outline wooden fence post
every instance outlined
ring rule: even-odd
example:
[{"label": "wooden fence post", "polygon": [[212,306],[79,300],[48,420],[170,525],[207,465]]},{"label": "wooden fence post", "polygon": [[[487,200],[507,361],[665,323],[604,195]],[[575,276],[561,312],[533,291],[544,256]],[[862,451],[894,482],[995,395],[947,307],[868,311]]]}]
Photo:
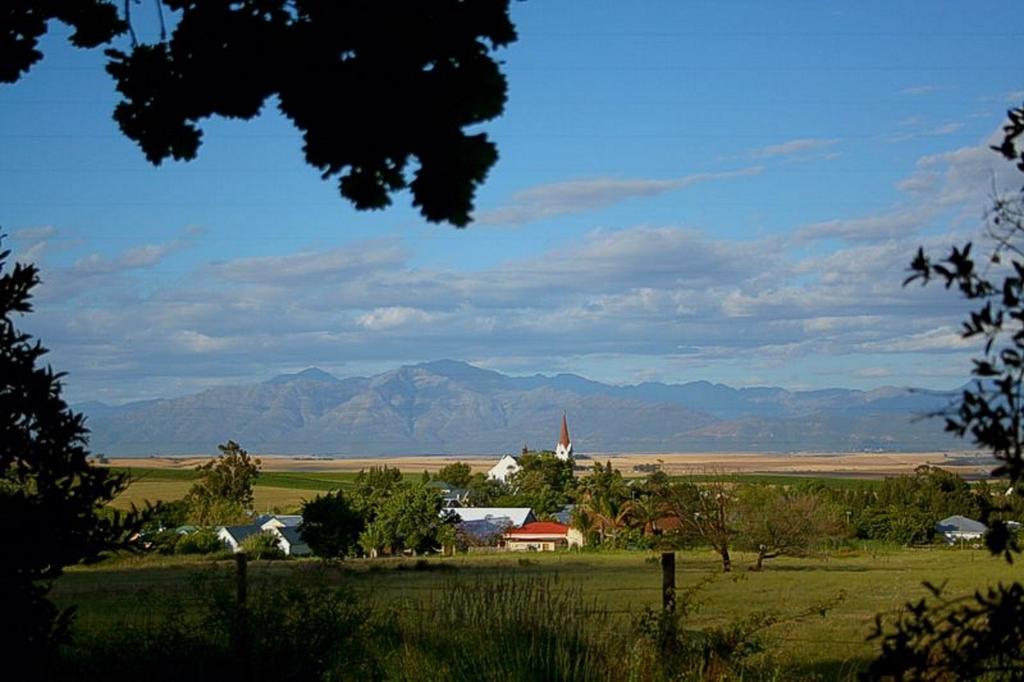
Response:
[{"label": "wooden fence post", "polygon": [[236,570],[236,604],[234,630],[234,645],[237,667],[236,666],[237,679],[243,682],[247,682],[252,679],[252,663],[250,655],[249,633],[247,611],[247,554],[243,551],[235,554]]},{"label": "wooden fence post", "polygon": [[243,608],[245,605],[247,597],[247,554],[243,551],[235,554],[236,568],[236,602],[238,607]]},{"label": "wooden fence post", "polygon": [[662,580],[662,602],[663,610],[667,613],[672,613],[675,611],[676,601],[675,588],[676,590],[675,573],[675,552],[663,552],[661,556]]}]

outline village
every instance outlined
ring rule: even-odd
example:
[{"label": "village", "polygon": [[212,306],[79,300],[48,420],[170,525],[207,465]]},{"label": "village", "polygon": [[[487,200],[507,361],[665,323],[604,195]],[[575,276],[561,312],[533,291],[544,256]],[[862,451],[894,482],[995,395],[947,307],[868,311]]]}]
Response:
[{"label": "village", "polygon": [[[814,490],[794,478],[789,485],[765,484],[722,472],[693,481],[674,480],[656,467],[628,476],[596,461],[586,468],[572,446],[567,417],[563,414],[554,450],[503,456],[483,474],[458,461],[412,482],[388,467],[375,467],[356,475],[355,490],[336,491],[309,500],[295,513],[256,512],[243,508],[245,500],[219,499],[186,512],[181,525],[169,528],[163,515],[139,538],[146,546],[166,552],[169,546],[256,552],[255,556],[378,556],[508,552],[547,552],[605,548],[634,549],[673,549],[705,544],[715,548],[728,571],[730,547],[758,551],[755,567],[760,570],[768,559],[783,555],[810,555],[856,536],[913,544],[939,542],[951,545],[978,547],[988,528],[978,520],[988,497],[1010,492],[966,482],[945,470],[921,464],[913,476],[894,477],[878,484],[875,492]],[[891,508],[891,499],[908,495],[928,508],[911,523]],[[218,467],[239,470],[232,459],[249,454],[230,448],[205,470],[212,474]],[[214,533],[217,543],[179,539],[199,533],[199,538]],[[216,525],[219,513],[245,522]],[[1019,518],[1006,518],[1010,531],[1019,529]],[[172,509],[181,502],[164,503]]]}]

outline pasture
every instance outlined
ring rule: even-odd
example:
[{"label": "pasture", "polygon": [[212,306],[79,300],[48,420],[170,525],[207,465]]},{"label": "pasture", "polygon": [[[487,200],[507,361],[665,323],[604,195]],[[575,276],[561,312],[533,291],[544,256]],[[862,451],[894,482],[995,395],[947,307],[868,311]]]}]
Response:
[{"label": "pasture", "polygon": [[[935,548],[912,549],[859,545],[820,558],[782,558],[770,561],[766,570],[757,574],[746,569],[753,557],[737,552],[733,574],[721,574],[716,555],[705,549],[679,552],[676,577],[680,591],[704,584],[693,597],[688,625],[692,627],[716,626],[766,611],[785,616],[843,597],[824,617],[816,615],[776,625],[763,633],[772,655],[789,671],[789,678],[848,678],[875,652],[874,644],[865,640],[877,613],[894,614],[904,603],[927,595],[921,581],[946,582],[950,594],[959,594],[1019,574],[1019,569],[991,558],[984,550]],[[429,614],[431,601],[458,581],[547,578],[559,586],[580,588],[583,602],[594,603],[625,623],[645,608],[660,605],[660,568],[655,554],[639,552],[576,553],[464,555],[448,558],[355,560],[333,565],[310,559],[251,563],[249,576],[255,586],[262,580],[330,583],[352,587],[372,605]],[[58,604],[79,606],[77,629],[84,631],[120,627],[160,617],[161,609],[193,599],[193,578],[213,573],[228,579],[232,569],[231,561],[210,562],[186,557],[121,557],[98,565],[71,569],[55,585],[54,596]]]}]

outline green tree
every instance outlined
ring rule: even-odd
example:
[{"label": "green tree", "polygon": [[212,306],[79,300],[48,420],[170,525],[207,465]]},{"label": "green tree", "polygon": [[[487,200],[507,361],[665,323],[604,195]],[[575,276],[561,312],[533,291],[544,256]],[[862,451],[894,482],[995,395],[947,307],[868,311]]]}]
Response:
[{"label": "green tree", "polygon": [[364,528],[364,520],[353,508],[350,502],[340,490],[323,495],[319,495],[312,500],[303,503],[301,512],[303,520],[299,527],[299,533],[315,555],[326,558],[342,558],[351,553],[357,545],[359,536]]},{"label": "green tree", "polygon": [[781,556],[803,556],[820,547],[831,538],[841,535],[843,527],[834,508],[821,498],[811,494],[795,492],[781,487],[764,485],[747,485],[739,488],[736,493],[736,546],[758,552],[754,570],[762,571],[764,561]]},{"label": "green tree", "polygon": [[456,487],[465,488],[469,486],[472,475],[472,471],[470,466],[463,462],[454,462],[440,469],[437,475],[438,479],[446,482]]},{"label": "green tree", "polygon": [[721,557],[723,572],[730,572],[732,566],[730,548],[736,535],[735,520],[735,498],[732,483],[719,474],[711,474],[708,481],[694,482],[681,482],[672,485],[666,499],[667,505],[674,517],[678,519],[685,534],[712,547]]},{"label": "green tree", "polygon": [[[973,380],[950,409],[941,412],[947,430],[990,452],[1000,464],[991,474],[1007,478],[1014,495],[1020,495],[1019,487],[1024,474],[1024,245],[1024,190],[996,196],[988,217],[988,230],[994,246],[989,256],[976,260],[970,243],[952,249],[946,258],[935,262],[920,249],[912,264],[907,283],[919,281],[925,284],[936,279],[977,306],[962,324],[961,337],[982,343],[982,351],[974,361]],[[873,636],[881,640],[881,653],[867,672],[872,678],[917,679],[1024,679],[1024,585],[1017,579],[962,598],[948,599],[939,587],[929,586],[934,596],[907,605],[902,616],[890,629],[878,615]],[[1012,512],[1012,505],[992,503],[982,510],[990,529],[985,539],[991,551],[1012,563],[1022,548],[999,515]],[[1024,106],[1010,111],[1001,146],[994,148],[1024,172],[1024,154],[1020,144],[1024,131]]]},{"label": "green tree", "polygon": [[245,538],[240,544],[241,549],[252,559],[281,559],[285,557],[285,553],[280,546],[278,537],[268,531],[263,531],[251,535]]},{"label": "green tree", "polygon": [[190,511],[190,519],[195,523],[204,525],[217,524],[226,524],[245,519],[247,512],[253,508],[253,484],[259,473],[261,460],[252,457],[234,441],[230,440],[225,444],[218,445],[221,454],[196,468],[199,477],[190,489],[186,496]]},{"label": "green tree", "polygon": [[[106,51],[108,69],[122,97],[113,114],[123,133],[138,144],[150,163],[196,158],[202,137],[199,121],[215,116],[246,120],[258,116],[267,100],[274,97],[281,112],[303,133],[305,159],[325,178],[338,177],[339,192],[359,209],[378,209],[390,204],[390,194],[408,189],[413,203],[428,220],[463,226],[470,221],[474,192],[498,157],[496,147],[483,132],[467,134],[464,130],[502,114],[508,85],[492,52],[517,40],[508,15],[508,0],[401,2],[397,0],[314,2],[306,0],[242,0],[238,2],[155,0],[160,14],[160,40],[151,44],[139,43],[129,13],[133,3],[110,0],[10,0],[0,14],[0,82],[15,82],[43,57],[36,45],[53,19],[74,27],[71,44],[84,48],[116,44]],[[163,21],[165,7],[171,20],[168,34]]]},{"label": "green tree", "polygon": [[474,473],[468,483],[468,497],[472,506],[499,506],[499,501],[511,497],[511,492],[507,484],[501,481],[489,478],[484,473]]},{"label": "green tree", "polygon": [[90,465],[84,417],[71,411],[62,398],[61,374],[36,365],[47,350],[15,326],[14,316],[31,313],[30,292],[39,283],[38,270],[32,265],[16,264],[11,272],[3,272],[9,252],[0,250],[0,515],[11,523],[18,541],[3,543],[0,555],[0,621],[5,636],[0,637],[0,653],[9,654],[4,660],[18,660],[26,671],[45,662],[54,645],[66,640],[74,609],[59,610],[48,598],[51,586],[67,566],[96,560],[106,551],[126,546],[128,535],[141,526],[141,516],[101,513],[102,508],[126,488],[129,478],[108,468]]},{"label": "green tree", "polygon": [[352,494],[352,506],[368,523],[372,522],[386,503],[402,484],[403,476],[400,470],[385,465],[371,467],[365,470],[360,470],[355,478]]},{"label": "green tree", "polygon": [[571,499],[576,485],[572,461],[559,459],[551,451],[524,454],[518,458],[519,469],[508,479],[508,485],[514,498],[514,503],[519,506],[530,506],[539,516],[546,516],[559,512]]},{"label": "green tree", "polygon": [[381,508],[376,518],[369,524],[360,538],[360,544],[369,552],[385,550],[389,552],[407,550],[417,553],[435,550],[439,546],[438,533],[442,526],[448,523],[448,519],[442,517],[442,498],[436,490],[420,485],[405,484],[395,490]]},{"label": "green tree", "polygon": [[594,463],[590,474],[580,479],[577,488],[578,501],[574,513],[574,523],[597,533],[600,544],[609,543],[614,545],[618,534],[625,526],[630,513],[630,498],[631,492],[620,472],[608,462],[604,465]]}]

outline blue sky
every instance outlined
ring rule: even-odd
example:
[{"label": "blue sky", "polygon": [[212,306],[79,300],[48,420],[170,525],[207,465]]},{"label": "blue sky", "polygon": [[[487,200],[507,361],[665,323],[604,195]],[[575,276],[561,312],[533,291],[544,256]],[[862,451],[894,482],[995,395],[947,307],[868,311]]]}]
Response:
[{"label": "blue sky", "polygon": [[[74,50],[55,25],[43,46],[47,58],[14,86],[0,86],[0,224],[18,258],[39,263],[45,282],[23,327],[43,339],[72,399],[114,402],[187,393],[213,385],[253,381],[315,365],[341,376],[376,372],[405,363],[453,357],[514,374],[569,371],[610,382],[714,380],[734,385],[780,385],[792,388],[960,385],[967,375],[971,350],[954,333],[964,307],[940,288],[900,288],[907,264],[919,244],[939,253],[955,242],[980,236],[983,210],[992,187],[1018,187],[1022,178],[986,149],[1010,106],[1024,101],[1024,83],[1008,49],[1021,41],[1013,2],[888,2],[513,2],[520,42],[501,52],[511,87],[505,116],[482,126],[499,145],[501,158],[478,196],[475,224],[464,230],[424,223],[401,194],[386,212],[357,213],[301,159],[299,136],[270,103],[255,122],[208,120],[198,160],[152,168],[110,120],[116,97],[99,52]],[[151,38],[157,24],[137,14],[138,32]]]}]

